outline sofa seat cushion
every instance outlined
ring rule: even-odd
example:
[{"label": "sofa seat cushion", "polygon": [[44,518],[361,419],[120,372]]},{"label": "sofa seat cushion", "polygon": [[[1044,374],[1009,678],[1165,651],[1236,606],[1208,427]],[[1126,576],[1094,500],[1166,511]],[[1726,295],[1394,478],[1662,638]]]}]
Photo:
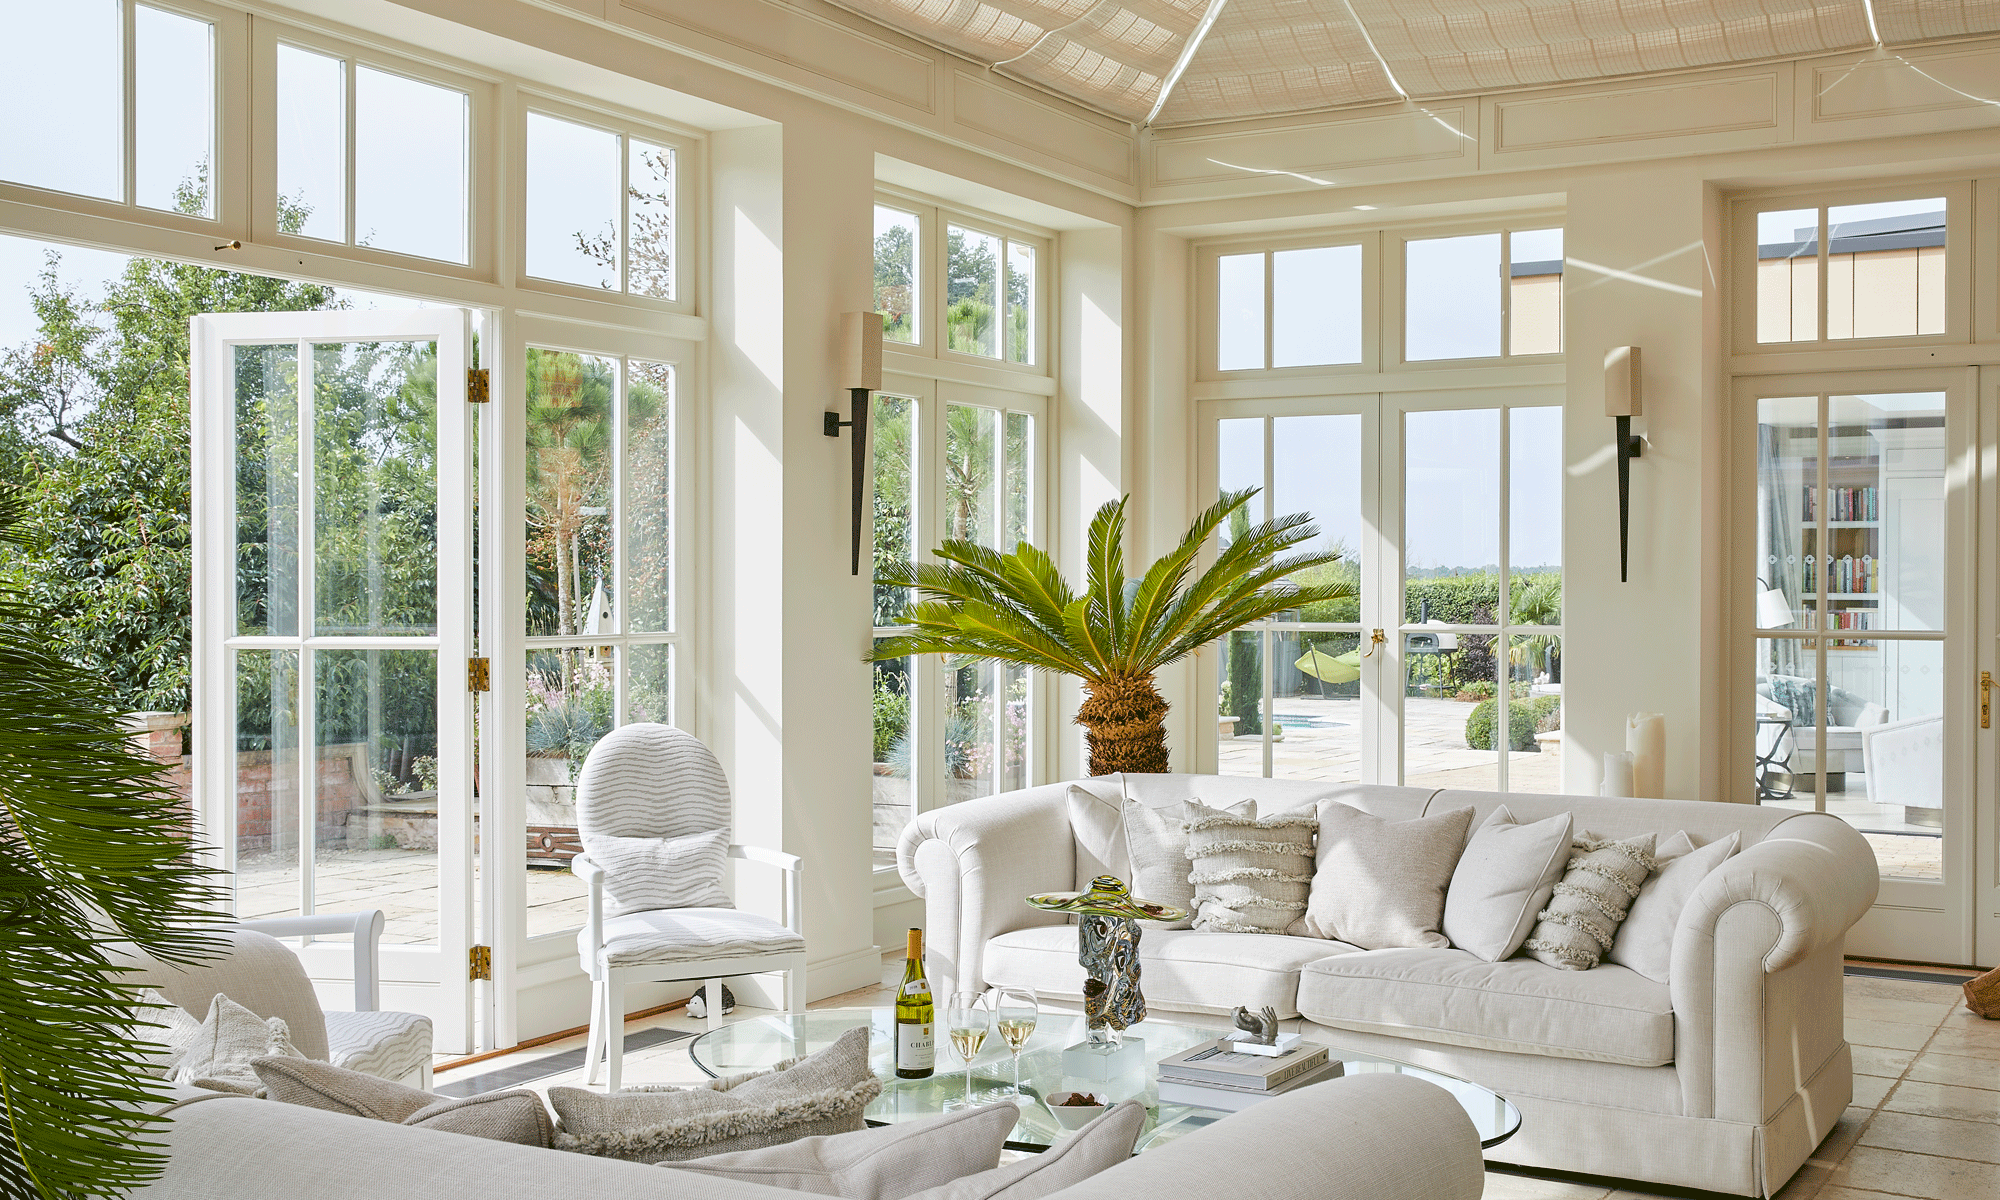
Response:
[{"label": "sofa seat cushion", "polygon": [[1621,966],[1603,965],[1588,971],[1562,971],[1522,956],[1491,963],[1458,949],[1392,949],[1336,956],[1305,966],[1300,979],[1298,1007],[1306,1018],[1323,1025],[1476,1048],[1640,1066],[1661,1066],[1674,1060],[1674,1024],[1668,988]]},{"label": "sofa seat cushion", "polygon": [[[1239,1005],[1255,1010],[1268,1005],[1282,1018],[1296,1017],[1301,967],[1331,956],[1357,953],[1356,948],[1341,942],[1291,936],[1160,929],[1147,925],[1140,942],[1141,984],[1149,1009],[1228,1015]],[[1012,931],[989,940],[983,955],[985,982],[993,986],[1032,986],[1046,998],[1080,1002],[1085,972],[1077,960],[1077,926],[1067,924]]]}]

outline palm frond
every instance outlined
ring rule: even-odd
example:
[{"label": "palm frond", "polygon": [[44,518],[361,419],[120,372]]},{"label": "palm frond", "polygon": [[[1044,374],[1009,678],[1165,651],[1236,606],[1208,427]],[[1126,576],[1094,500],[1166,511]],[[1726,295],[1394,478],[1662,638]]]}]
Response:
[{"label": "palm frond", "polygon": [[1100,506],[1089,527],[1087,538],[1086,591],[1091,600],[1100,640],[1111,646],[1121,645],[1125,608],[1125,581],[1123,561],[1126,498]]}]

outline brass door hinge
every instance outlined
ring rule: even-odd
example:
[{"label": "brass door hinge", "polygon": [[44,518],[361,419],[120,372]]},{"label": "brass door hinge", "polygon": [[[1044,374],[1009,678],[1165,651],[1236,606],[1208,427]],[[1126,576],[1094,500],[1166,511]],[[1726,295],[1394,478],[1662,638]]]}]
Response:
[{"label": "brass door hinge", "polygon": [[491,687],[490,660],[485,657],[473,657],[468,660],[468,690],[475,693],[489,692]]},{"label": "brass door hinge", "polygon": [[470,403],[487,403],[490,399],[490,369],[481,368],[467,370],[467,396]]},{"label": "brass door hinge", "polygon": [[1991,728],[1991,690],[1993,686],[1993,680],[1991,671],[1981,671],[1980,676],[1980,701],[1979,708],[1981,729]]},{"label": "brass door hinge", "polygon": [[490,947],[483,945],[470,946],[469,957],[469,979],[475,981],[490,981],[492,977],[491,970],[491,954]]}]

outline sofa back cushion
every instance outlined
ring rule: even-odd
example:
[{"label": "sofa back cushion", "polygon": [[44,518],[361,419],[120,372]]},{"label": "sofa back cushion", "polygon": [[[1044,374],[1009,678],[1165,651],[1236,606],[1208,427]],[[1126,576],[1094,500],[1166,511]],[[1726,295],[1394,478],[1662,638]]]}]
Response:
[{"label": "sofa back cushion", "polygon": [[1519,949],[1568,864],[1572,839],[1572,820],[1566,812],[1523,824],[1515,819],[1508,805],[1501,805],[1475,829],[1450,879],[1441,928],[1451,944],[1489,962],[1505,960]]},{"label": "sofa back cushion", "polygon": [[1571,814],[1575,830],[1588,829],[1605,838],[1623,839],[1651,832],[1663,842],[1676,831],[1685,831],[1699,845],[1739,832],[1739,851],[1764,839],[1780,824],[1798,814],[1790,810],[1743,804],[1677,800],[1620,798],[1556,794],[1542,795],[1449,790],[1437,793],[1429,802],[1428,811],[1434,814],[1470,804],[1475,810],[1475,830],[1503,803],[1523,825],[1563,813]]},{"label": "sofa back cushion", "polygon": [[1389,821],[1342,802],[1328,802],[1319,806],[1320,826],[1307,913],[1291,933],[1346,942],[1367,949],[1406,947],[1443,947],[1449,944],[1440,930],[1448,884],[1466,841],[1472,810],[1468,807],[1413,820]]},{"label": "sofa back cushion", "polygon": [[1436,793],[1433,789],[1226,776],[1163,773],[1159,774],[1125,774],[1086,781],[1093,791],[1115,779],[1122,785],[1124,797],[1154,808],[1177,810],[1181,804],[1192,799],[1213,808],[1226,808],[1247,798],[1257,799],[1260,811],[1275,813],[1313,805],[1326,800],[1337,800],[1386,819],[1403,820],[1423,816],[1426,802]]},{"label": "sofa back cushion", "polygon": [[1259,817],[1257,801],[1251,800],[1224,812],[1190,800],[1182,809],[1196,910],[1194,929],[1218,932],[1281,934],[1303,917],[1313,874],[1314,834],[1318,827],[1317,807],[1309,806]]}]

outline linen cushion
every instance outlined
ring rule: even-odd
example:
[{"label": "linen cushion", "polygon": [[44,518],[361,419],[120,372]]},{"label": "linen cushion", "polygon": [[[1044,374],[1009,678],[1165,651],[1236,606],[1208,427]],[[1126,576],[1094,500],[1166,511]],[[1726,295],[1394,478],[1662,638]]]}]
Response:
[{"label": "linen cushion", "polygon": [[283,1018],[293,1043],[304,1057],[326,1059],[329,1053],[323,1012],[311,981],[294,949],[266,934],[238,927],[226,933],[227,954],[186,966],[161,962],[126,942],[106,946],[108,959],[120,969],[119,983],[130,986],[156,989],[165,999],[197,1017],[208,1012],[215,994],[224,994],[259,1016]]},{"label": "linen cushion", "polygon": [[[732,909],[697,908],[646,911],[606,920],[602,926],[606,945],[601,954],[609,967],[683,962],[693,960],[798,952],[805,950],[804,937],[768,918]],[[577,934],[578,951],[587,958],[592,952],[586,928]]]},{"label": "linen cushion", "polygon": [[1674,1053],[1674,1021],[1667,987],[1612,964],[1587,972],[1558,971],[1524,956],[1490,963],[1462,949],[1399,949],[1337,956],[1307,966],[1301,973],[1299,1008],[1303,1016],[1322,1025],[1448,1045],[1648,1067],[1671,1063]]},{"label": "linen cushion", "polygon": [[1706,876],[1734,853],[1741,836],[1735,832],[1697,848],[1684,830],[1671,837],[1656,855],[1658,867],[1646,881],[1632,905],[1607,958],[1661,984],[1670,983],[1670,961],[1673,942],[1680,916],[1690,897]]},{"label": "linen cushion", "polygon": [[1575,843],[1563,879],[1556,884],[1549,907],[1539,912],[1538,921],[1524,945],[1535,959],[1564,970],[1587,970],[1596,966],[1611,946],[1631,904],[1654,867],[1655,835],[1649,833],[1616,842],[1585,831]]},{"label": "linen cushion", "polygon": [[1130,1158],[1148,1113],[1139,1099],[1128,1099],[1114,1106],[1073,1135],[1062,1139],[1043,1153],[1028,1155],[1014,1163],[913,1194],[908,1200],[1043,1200]]},{"label": "linen cushion", "polygon": [[882,1089],[869,1067],[869,1029],[865,1026],[844,1032],[833,1044],[809,1056],[780,1063],[774,1070],[727,1077],[697,1088],[645,1087],[605,1095],[579,1088],[551,1087],[547,1094],[563,1125],[553,1140],[554,1148],[645,1163],[679,1160],[778,1145],[805,1137],[852,1132],[864,1128],[862,1112]]},{"label": "linen cushion", "polygon": [[[1177,811],[1151,808],[1128,797],[1123,803],[1122,812],[1132,894],[1138,898],[1190,911],[1190,919],[1149,924],[1147,928],[1186,929],[1192,927],[1192,915],[1196,909],[1194,885],[1190,881],[1192,869],[1186,853],[1189,838]],[[1254,802],[1245,801],[1228,808],[1228,812],[1254,811]]]},{"label": "linen cushion", "polygon": [[261,1095],[264,1088],[251,1067],[252,1059],[269,1056],[302,1057],[290,1039],[287,1024],[282,1018],[263,1018],[219,992],[212,998],[207,1015],[190,1038],[169,1079],[177,1085]]},{"label": "linen cushion", "polygon": [[1447,887],[1466,841],[1474,809],[1467,807],[1413,820],[1388,821],[1342,803],[1328,802],[1320,806],[1315,866],[1306,915],[1289,932],[1309,937],[1335,939],[1366,949],[1448,946],[1441,929]]},{"label": "linen cushion", "polygon": [[157,1078],[170,1078],[178,1061],[184,1056],[202,1027],[202,1023],[154,989],[148,988],[141,991],[128,1040],[140,1044]]},{"label": "linen cushion", "polygon": [[1509,809],[1503,804],[1474,832],[1452,874],[1445,901],[1442,930],[1452,945],[1488,961],[1506,960],[1518,950],[1539,914],[1547,905],[1567,863],[1571,841],[1572,818],[1566,812],[1526,825],[1517,825]]},{"label": "linen cushion", "polygon": [[432,1020],[420,1014],[392,1011],[355,1011],[335,1010],[325,1014],[329,1048],[328,1061],[338,1066],[391,1080],[405,1080],[431,1061],[433,1050]]},{"label": "linen cushion", "polygon": [[275,1057],[254,1059],[250,1064],[272,1100],[365,1118],[547,1148],[552,1134],[552,1124],[540,1097],[528,1089],[493,1092],[466,1098],[443,1097],[360,1072],[312,1060]]},{"label": "linen cushion", "polygon": [[733,908],[733,903],[723,886],[729,842],[729,830],[718,829],[677,837],[633,837],[586,833],[582,838],[587,855],[604,870],[605,913],[613,917],[652,910],[683,908]]},{"label": "linen cushion", "polygon": [[[1285,1020],[1298,1015],[1297,997],[1301,967],[1333,955],[1356,953],[1356,948],[1339,942],[1303,937],[1160,929],[1146,925],[1139,945],[1142,981],[1149,1010],[1229,1015],[1239,1003],[1255,1011],[1268,1004]],[[998,935],[987,942],[982,957],[984,979],[992,986],[1032,986],[1043,998],[1080,1003],[1085,972],[1078,962],[1077,928],[1073,925],[1040,926]]]},{"label": "linen cushion", "polygon": [[1305,913],[1312,876],[1313,836],[1319,824],[1314,808],[1299,809],[1258,819],[1255,800],[1244,801],[1246,812],[1222,811],[1192,800],[1184,803],[1182,814],[1188,837],[1187,856],[1192,864],[1190,880],[1195,889],[1194,929],[1215,932],[1282,934]]},{"label": "linen cushion", "polygon": [[848,1200],[900,1200],[908,1195],[997,1167],[1005,1141],[1021,1114],[1013,1104],[991,1104],[931,1118],[850,1133],[805,1138],[784,1145],[659,1164],[667,1168],[728,1178],[806,1193],[844,1197]]},{"label": "linen cushion", "polygon": [[1075,888],[1084,891],[1097,876],[1107,874],[1132,883],[1131,858],[1126,846],[1123,824],[1123,800],[1107,800],[1080,786],[1070,785],[1066,797],[1067,811],[1076,846]]}]

